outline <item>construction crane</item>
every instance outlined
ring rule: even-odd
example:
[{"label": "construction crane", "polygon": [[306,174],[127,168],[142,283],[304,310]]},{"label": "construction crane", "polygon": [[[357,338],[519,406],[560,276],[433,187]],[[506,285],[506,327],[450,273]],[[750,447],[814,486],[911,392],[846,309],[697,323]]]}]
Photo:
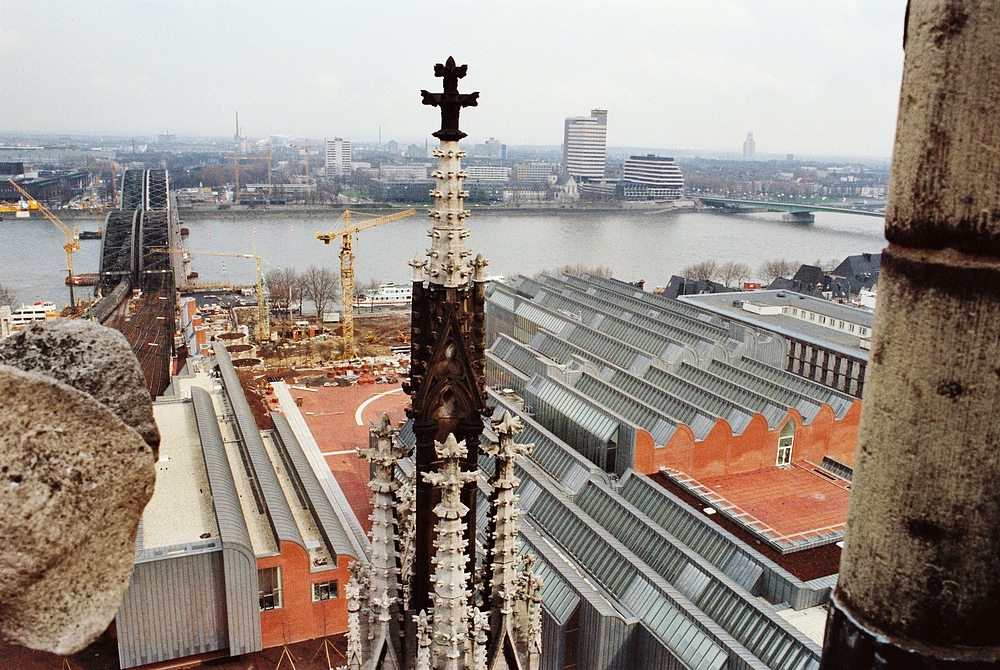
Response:
[{"label": "construction crane", "polygon": [[[72,230],[42,204],[37,203],[39,211],[65,235],[66,242],[63,247],[66,253],[67,261],[68,279],[70,294],[70,304],[74,309],[76,305],[75,300],[73,281],[74,274],[73,269],[73,252],[80,250],[79,235],[78,227]],[[29,203],[37,201],[25,190],[13,180],[8,181]]]},{"label": "construction crane", "polygon": [[33,200],[23,200],[23,199],[16,203],[12,203],[4,201],[0,201],[0,213],[23,212],[40,211],[40,203]]},{"label": "construction crane", "polygon": [[230,257],[251,259],[255,260],[258,303],[258,330],[257,334],[259,342],[266,342],[270,337],[270,323],[269,298],[261,266],[261,261],[270,264],[267,260],[256,254],[245,254],[229,252],[209,251],[194,251],[183,249],[154,249],[153,253],[181,254],[184,261],[188,260],[187,256],[196,255]]},{"label": "construction crane", "polygon": [[316,233],[317,238],[328,244],[338,237],[342,238],[341,263],[342,314],[343,357],[346,361],[355,357],[353,312],[354,300],[354,270],[353,266],[354,256],[352,249],[352,234],[377,226],[409,217],[417,213],[415,209],[409,209],[396,213],[352,223],[351,215],[361,213],[345,210],[338,222],[343,224],[341,230],[324,233]]}]

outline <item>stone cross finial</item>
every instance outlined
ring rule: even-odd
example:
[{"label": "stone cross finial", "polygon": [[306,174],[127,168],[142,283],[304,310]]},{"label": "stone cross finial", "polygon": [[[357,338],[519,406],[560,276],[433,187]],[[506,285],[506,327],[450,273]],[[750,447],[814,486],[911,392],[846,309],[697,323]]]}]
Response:
[{"label": "stone cross finial", "polygon": [[453,57],[449,57],[445,64],[435,64],[435,76],[443,78],[443,93],[431,93],[422,89],[423,104],[441,107],[442,128],[432,135],[443,141],[459,141],[467,135],[459,129],[459,116],[461,107],[477,106],[478,92],[467,94],[459,94],[458,89],[458,79],[464,78],[467,72],[467,65],[457,66]]}]

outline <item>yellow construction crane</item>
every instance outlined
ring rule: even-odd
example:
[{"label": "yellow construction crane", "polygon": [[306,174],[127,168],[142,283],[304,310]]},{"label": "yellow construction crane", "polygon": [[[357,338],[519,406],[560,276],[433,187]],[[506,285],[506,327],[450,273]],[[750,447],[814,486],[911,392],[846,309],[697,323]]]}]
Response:
[{"label": "yellow construction crane", "polygon": [[0,213],[40,211],[40,203],[33,200],[21,200],[16,203],[12,203],[4,201],[0,201]]},{"label": "yellow construction crane", "polygon": [[[72,230],[42,204],[37,202],[39,210],[54,225],[62,231],[65,236],[66,241],[63,247],[66,253],[71,306],[75,308],[75,298],[72,280],[74,275],[73,268],[73,252],[80,250],[79,231],[76,227]],[[29,203],[37,201],[25,190],[13,180],[8,181]]]},{"label": "yellow construction crane", "polygon": [[417,213],[415,209],[409,209],[396,213],[352,223],[351,215],[361,213],[345,210],[338,222],[343,224],[341,230],[324,233],[316,233],[317,238],[328,244],[338,237],[342,237],[341,264],[343,355],[344,360],[355,358],[353,313],[354,293],[354,276],[352,244],[352,234],[377,226],[409,217]]},{"label": "yellow construction crane", "polygon": [[181,254],[186,262],[188,256],[195,255],[230,257],[253,259],[255,261],[258,299],[258,329],[257,334],[259,342],[266,342],[270,337],[270,323],[269,300],[260,261],[270,264],[267,260],[256,254],[245,254],[230,252],[208,251],[194,251],[183,249],[155,249],[155,253]]}]

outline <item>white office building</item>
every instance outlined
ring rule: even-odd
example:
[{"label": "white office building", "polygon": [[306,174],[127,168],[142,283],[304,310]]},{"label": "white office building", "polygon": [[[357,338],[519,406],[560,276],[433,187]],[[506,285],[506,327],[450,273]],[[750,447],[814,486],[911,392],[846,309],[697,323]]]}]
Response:
[{"label": "white office building", "polygon": [[570,117],[565,120],[563,155],[563,171],[571,175],[579,181],[603,180],[605,173],[607,110],[593,109],[590,117]]},{"label": "white office building", "polygon": [[555,163],[531,161],[525,161],[514,166],[514,181],[523,182],[543,183],[549,181],[549,177],[556,174],[557,166]]},{"label": "white office building", "polygon": [[499,182],[505,182],[509,181],[511,169],[510,167],[487,165],[477,165],[471,164],[464,166],[468,180]]},{"label": "white office building", "polygon": [[628,200],[675,200],[682,197],[684,188],[683,175],[672,157],[662,157],[649,154],[642,156],[632,156],[625,161],[622,186],[624,198]]},{"label": "white office building", "polygon": [[350,174],[351,168],[351,141],[340,138],[326,139],[326,145],[325,164],[327,177],[344,176]]},{"label": "white office building", "polygon": [[748,132],[747,137],[743,145],[743,161],[748,162],[754,161],[755,151],[755,143],[752,132]]}]

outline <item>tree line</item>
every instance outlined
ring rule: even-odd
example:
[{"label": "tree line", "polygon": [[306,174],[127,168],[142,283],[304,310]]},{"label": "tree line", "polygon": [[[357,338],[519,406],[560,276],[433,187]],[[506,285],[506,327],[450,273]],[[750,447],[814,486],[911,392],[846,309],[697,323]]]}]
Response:
[{"label": "tree line", "polygon": [[327,310],[340,299],[340,275],[325,267],[311,266],[301,274],[294,267],[273,269],[266,274],[265,279],[268,291],[271,311],[275,314],[284,314],[285,318],[291,318],[294,306],[298,306],[298,314],[302,316],[302,302],[306,300],[312,302],[316,307],[316,321],[322,324],[322,319]]},{"label": "tree line", "polygon": [[[685,278],[690,279],[710,281],[718,281],[728,288],[735,284],[739,285],[752,278],[752,270],[747,263],[730,261],[721,264],[714,260],[706,260],[688,266],[683,269],[682,274]],[[756,276],[765,279],[764,284],[769,284],[779,278],[792,276],[801,264],[797,261],[791,261],[784,259],[776,259],[764,262],[758,269]]]}]

